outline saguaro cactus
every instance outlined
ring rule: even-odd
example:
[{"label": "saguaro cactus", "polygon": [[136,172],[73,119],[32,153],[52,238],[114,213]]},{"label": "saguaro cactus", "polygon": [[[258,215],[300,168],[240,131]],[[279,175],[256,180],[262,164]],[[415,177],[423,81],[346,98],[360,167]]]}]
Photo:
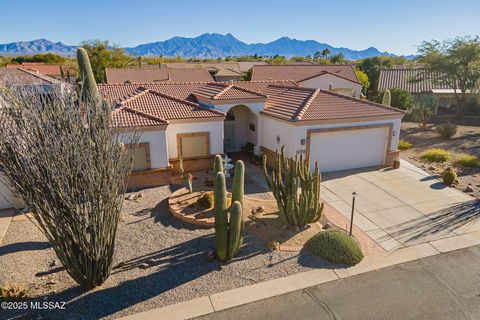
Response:
[{"label": "saguaro cactus", "polygon": [[297,155],[292,159],[287,159],[284,153],[284,147],[282,147],[280,153],[276,152],[275,165],[271,175],[268,174],[266,156],[263,157],[263,161],[264,175],[268,186],[271,190],[277,202],[280,217],[284,223],[293,226],[301,226],[318,221],[321,217],[324,205],[320,203],[320,174],[317,162],[313,173],[311,173],[308,163],[304,161],[302,156],[298,157]]},{"label": "saguaro cactus", "polygon": [[391,104],[391,94],[390,90],[386,89],[388,90],[385,90],[382,100],[382,104],[386,106],[390,106]]},{"label": "saguaro cactus", "polygon": [[93,101],[98,100],[99,102],[100,98],[97,86],[88,56],[87,51],[81,47],[77,49],[77,60],[79,68],[79,72],[80,78],[82,82],[82,96],[86,97],[89,100]]},{"label": "saguaro cactus", "polygon": [[[232,204],[230,208],[227,208],[227,193],[224,173],[221,171],[217,172],[222,166],[221,157],[217,156],[215,160],[215,178],[214,195],[215,217],[215,230],[216,250],[218,258],[223,261],[232,259],[239,251],[243,243],[243,206],[244,184],[244,165],[242,161],[236,162],[232,194]],[[218,158],[220,158],[220,162],[216,163]]]}]

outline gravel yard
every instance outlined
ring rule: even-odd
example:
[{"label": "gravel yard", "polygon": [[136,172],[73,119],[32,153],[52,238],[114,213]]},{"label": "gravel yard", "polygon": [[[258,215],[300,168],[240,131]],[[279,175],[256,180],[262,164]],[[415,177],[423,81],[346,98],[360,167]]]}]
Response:
[{"label": "gravel yard", "polygon": [[115,267],[110,277],[103,286],[87,293],[82,292],[61,267],[46,239],[28,219],[15,218],[12,222],[0,247],[0,283],[16,283],[30,288],[29,293],[34,299],[50,301],[67,301],[66,310],[54,311],[39,311],[23,313],[19,311],[2,311],[0,318],[40,315],[49,319],[81,319],[114,318],[155,308],[226,290],[309,270],[313,268],[328,268],[332,265],[305,252],[300,253],[275,251],[270,262],[270,255],[263,241],[247,233],[241,255],[232,262],[225,265],[215,261],[208,261],[208,252],[214,249],[214,229],[199,229],[175,219],[167,212],[167,198],[171,191],[169,186],[142,190],[142,197],[137,201],[125,201],[117,236]]},{"label": "gravel yard", "polygon": [[[465,118],[458,123],[457,134],[450,139],[442,139],[435,130],[435,126],[444,122],[433,123],[429,124],[427,129],[420,128],[417,123],[407,122],[402,122],[401,138],[413,144],[412,149],[401,151],[401,157],[406,160],[434,174],[440,174],[449,166],[453,167],[458,173],[458,182],[457,189],[461,190],[475,197],[480,198],[480,167],[472,168],[467,168],[452,163],[459,154],[467,154],[474,155],[480,158],[480,118]],[[444,149],[450,152],[453,158],[450,162],[444,164],[426,163],[419,160],[419,155],[429,148],[439,148]]]}]

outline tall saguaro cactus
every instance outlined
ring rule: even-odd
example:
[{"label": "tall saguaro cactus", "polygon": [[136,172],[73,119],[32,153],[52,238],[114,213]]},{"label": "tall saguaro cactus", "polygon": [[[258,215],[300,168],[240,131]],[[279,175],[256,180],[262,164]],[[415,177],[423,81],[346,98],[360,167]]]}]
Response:
[{"label": "tall saguaro cactus", "polygon": [[97,86],[88,56],[87,51],[81,47],[77,49],[77,60],[79,68],[79,72],[80,78],[82,82],[82,96],[86,98],[91,101],[99,101],[100,97]]},{"label": "tall saguaro cactus", "polygon": [[[232,204],[230,208],[227,208],[227,193],[224,173],[220,169],[222,168],[221,157],[217,155],[215,159],[215,176],[214,197],[215,219],[215,232],[216,250],[218,258],[223,261],[231,259],[237,255],[243,243],[243,206],[244,184],[244,164],[241,160],[236,163],[232,194]],[[220,162],[216,161],[219,157]]]},{"label": "tall saguaro cactus", "polygon": [[304,161],[302,156],[289,159],[284,155],[284,147],[282,147],[280,153],[276,151],[275,165],[270,177],[267,169],[267,160],[265,155],[263,158],[263,168],[265,178],[268,186],[271,190],[277,202],[280,217],[284,223],[293,226],[301,226],[318,221],[321,217],[324,205],[320,203],[320,175],[318,165],[316,162],[314,173],[310,171],[309,164]]}]

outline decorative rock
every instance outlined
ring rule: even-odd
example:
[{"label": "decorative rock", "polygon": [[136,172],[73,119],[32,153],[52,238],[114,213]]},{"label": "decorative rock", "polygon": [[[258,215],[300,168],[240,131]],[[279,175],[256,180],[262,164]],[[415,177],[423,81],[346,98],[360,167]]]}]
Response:
[{"label": "decorative rock", "polygon": [[46,285],[53,285],[57,283],[57,281],[53,279],[49,280],[47,283],[46,281]]},{"label": "decorative rock", "polygon": [[432,166],[431,165],[428,169],[428,170],[433,171],[437,170],[436,169],[436,167]]},{"label": "decorative rock", "polygon": [[325,229],[330,229],[331,228],[331,224],[329,223],[325,223],[327,224],[323,225],[322,229],[327,230]]},{"label": "decorative rock", "polygon": [[255,209],[257,213],[263,213],[265,211],[265,207],[263,206],[259,206]]},{"label": "decorative rock", "polygon": [[208,252],[208,261],[212,261],[214,260],[216,256],[216,252],[213,250],[212,250]]},{"label": "decorative rock", "polygon": [[475,191],[469,186],[467,186],[463,191],[467,193]]},{"label": "decorative rock", "polygon": [[55,267],[60,266],[60,261],[56,259],[55,259],[48,265],[52,268]]},{"label": "decorative rock", "polygon": [[146,269],[150,266],[149,265],[148,263],[143,263],[139,265],[139,268],[142,269]]}]

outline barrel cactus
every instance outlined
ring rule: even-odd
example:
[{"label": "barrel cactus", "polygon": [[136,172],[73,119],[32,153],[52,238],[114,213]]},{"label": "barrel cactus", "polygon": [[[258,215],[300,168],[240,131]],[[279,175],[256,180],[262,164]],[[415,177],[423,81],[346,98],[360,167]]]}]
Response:
[{"label": "barrel cactus", "polygon": [[313,174],[310,170],[309,165],[302,157],[297,155],[292,159],[288,159],[284,153],[284,146],[281,151],[276,153],[275,163],[271,176],[267,170],[267,160],[265,155],[263,158],[263,170],[266,181],[276,200],[279,211],[279,216],[286,225],[302,227],[308,224],[316,222],[321,218],[324,206],[320,201],[320,175],[318,165],[316,162]]},{"label": "barrel cactus", "polygon": [[222,157],[217,156],[215,160],[215,177],[214,196],[215,218],[215,234],[216,250],[218,258],[222,261],[230,260],[237,255],[243,243],[243,230],[244,226],[243,215],[244,177],[244,164],[241,160],[236,163],[232,194],[232,204],[229,208],[227,205],[227,194],[225,176],[221,169],[221,162],[217,163],[217,159]]},{"label": "barrel cactus", "polygon": [[442,179],[445,185],[452,185],[455,181],[457,178],[457,174],[453,169],[449,167],[442,173]]}]

